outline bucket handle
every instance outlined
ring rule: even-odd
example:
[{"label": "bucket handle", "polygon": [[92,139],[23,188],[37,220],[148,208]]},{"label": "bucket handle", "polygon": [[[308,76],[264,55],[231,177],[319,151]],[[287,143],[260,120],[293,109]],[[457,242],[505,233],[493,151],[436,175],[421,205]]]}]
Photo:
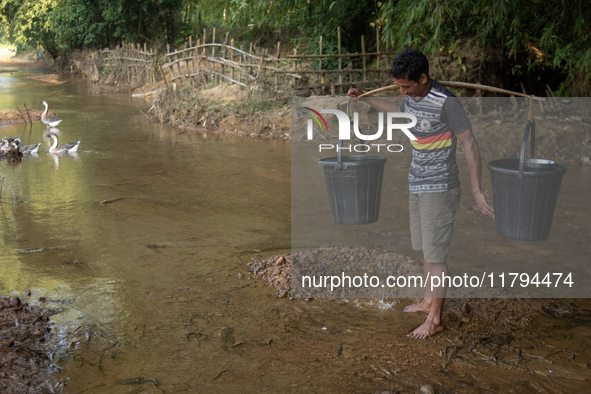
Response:
[{"label": "bucket handle", "polygon": [[[337,149],[337,164],[336,168],[338,169],[342,169],[343,168],[342,161],[342,146],[343,140],[340,140],[339,138]],[[365,144],[364,140],[361,140],[360,138],[360,142],[362,145]],[[361,152],[361,154],[365,155],[366,154],[365,152]]]},{"label": "bucket handle", "polygon": [[527,123],[523,138],[520,155],[519,168],[519,173],[518,178],[521,179],[523,178],[524,167],[526,146],[527,144],[528,136],[531,129],[530,158],[534,158],[535,142],[535,123],[533,119],[529,119]]},{"label": "bucket handle", "polygon": [[[342,163],[342,146],[343,140],[339,139],[337,147],[337,164],[336,169],[341,169],[343,168]],[[350,120],[350,126],[351,130],[354,126],[354,123],[351,117],[352,115],[351,105],[348,101],[347,104],[347,114]],[[362,145],[366,143],[360,137],[360,142]],[[360,152],[364,155],[367,154],[364,152]]]}]

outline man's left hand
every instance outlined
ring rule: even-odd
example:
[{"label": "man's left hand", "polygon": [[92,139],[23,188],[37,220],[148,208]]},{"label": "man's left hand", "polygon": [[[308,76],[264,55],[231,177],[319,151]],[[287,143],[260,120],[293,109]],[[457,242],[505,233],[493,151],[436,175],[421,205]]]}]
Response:
[{"label": "man's left hand", "polygon": [[478,210],[481,212],[485,215],[490,217],[494,219],[495,217],[494,211],[492,207],[487,204],[486,198],[484,194],[481,190],[472,193],[474,197]]}]

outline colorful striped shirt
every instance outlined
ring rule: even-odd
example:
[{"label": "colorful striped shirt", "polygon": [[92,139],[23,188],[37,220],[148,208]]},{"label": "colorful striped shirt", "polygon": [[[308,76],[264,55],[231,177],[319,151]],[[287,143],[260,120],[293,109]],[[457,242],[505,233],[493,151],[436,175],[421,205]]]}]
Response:
[{"label": "colorful striped shirt", "polygon": [[414,98],[406,96],[404,101],[400,106],[400,111],[412,114],[417,118],[417,125],[409,130],[417,137],[417,141],[411,141],[413,154],[409,175],[409,185],[411,193],[421,193],[442,192],[460,187],[457,164],[455,159],[457,140],[455,135],[465,131],[472,126],[459,100],[451,92],[436,81],[432,80],[431,87],[425,96]]}]

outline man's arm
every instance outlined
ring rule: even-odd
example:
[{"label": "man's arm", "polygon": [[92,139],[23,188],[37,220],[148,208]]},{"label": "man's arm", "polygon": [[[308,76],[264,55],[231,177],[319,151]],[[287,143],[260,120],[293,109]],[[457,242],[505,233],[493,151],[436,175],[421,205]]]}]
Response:
[{"label": "man's arm", "polygon": [[[383,113],[392,112],[401,112],[398,104],[390,101],[370,96],[364,96],[364,102],[371,106],[380,112],[385,112]],[[348,92],[348,97],[355,98],[364,93],[355,88],[351,88]]]},{"label": "man's arm", "polygon": [[470,176],[472,192],[478,209],[484,214],[494,219],[495,216],[493,208],[488,205],[484,194],[481,189],[482,168],[480,154],[478,145],[470,127],[468,129],[460,133],[456,134],[456,136],[465,147],[465,154]]}]

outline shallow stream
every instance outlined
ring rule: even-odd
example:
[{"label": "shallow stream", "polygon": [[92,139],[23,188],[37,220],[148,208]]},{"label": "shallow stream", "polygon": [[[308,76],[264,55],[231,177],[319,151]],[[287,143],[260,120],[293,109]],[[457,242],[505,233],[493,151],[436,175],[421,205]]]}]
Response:
[{"label": "shallow stream", "polygon": [[[12,75],[0,74],[0,109],[39,108],[44,99],[63,121],[58,128],[60,143],[82,141],[77,155],[49,156],[47,131],[41,123],[27,129],[22,123],[0,127],[1,136],[20,137],[23,144],[42,143],[38,157],[25,157],[19,164],[0,162],[3,225],[0,230],[0,295],[20,295],[24,301],[36,303],[44,296],[46,306],[65,310],[54,317],[57,332],[80,332],[79,337],[69,335],[63,344],[69,350],[57,360],[67,392],[103,393],[154,392],[370,392],[395,387],[393,381],[379,376],[370,379],[372,350],[398,348],[414,346],[404,335],[423,319],[402,314],[400,303],[369,305],[365,302],[280,300],[261,282],[249,279],[246,263],[257,252],[267,255],[290,251],[290,143],[277,141],[228,138],[178,130],[149,122],[143,114],[152,103],[132,96],[99,94],[85,81],[67,78],[63,84],[51,84],[26,78],[42,70],[15,70]],[[573,232],[574,253],[590,252],[589,167],[570,167],[563,184],[564,193],[554,231]],[[494,378],[498,372],[483,372],[477,377],[450,378],[439,374],[440,367],[425,366],[423,370],[402,368],[399,379],[403,387],[415,387],[421,381],[452,391],[453,385],[465,378],[489,388],[510,386],[525,375],[541,387],[577,388],[580,381],[510,372],[506,378]],[[467,203],[459,215],[459,236],[480,245],[495,227]],[[441,337],[435,342],[418,345],[422,354],[433,356],[447,341]],[[394,242],[399,252],[417,257],[407,237]],[[402,220],[392,220],[393,235],[405,233],[408,224]],[[503,251],[497,244],[480,251],[477,258]],[[454,257],[459,260],[473,252],[458,248]],[[394,203],[406,206],[407,195],[402,192]],[[392,174],[404,183],[407,173],[401,169]],[[417,349],[406,349],[406,358],[413,358]],[[578,336],[589,337],[587,326]],[[118,199],[102,205],[100,201]]]}]

